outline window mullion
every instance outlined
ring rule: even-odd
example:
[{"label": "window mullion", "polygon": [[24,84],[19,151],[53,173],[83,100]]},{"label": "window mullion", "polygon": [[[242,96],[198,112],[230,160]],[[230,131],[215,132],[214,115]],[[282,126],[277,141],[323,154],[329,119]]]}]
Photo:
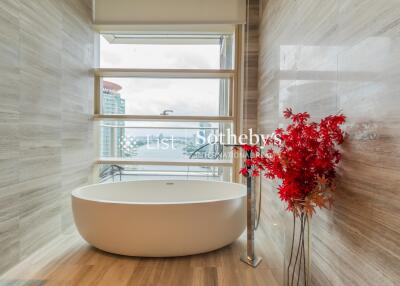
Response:
[{"label": "window mullion", "polygon": [[178,69],[131,69],[109,68],[100,68],[98,69],[94,69],[94,75],[97,77],[133,77],[156,78],[204,78],[217,79],[232,78],[236,75],[234,70],[193,69],[184,69],[186,70]]},{"label": "window mullion", "polygon": [[93,120],[104,120],[137,121],[149,121],[184,122],[233,122],[235,118],[232,116],[175,116],[167,115],[169,116],[147,115],[135,115],[113,114],[97,114],[93,116]]}]

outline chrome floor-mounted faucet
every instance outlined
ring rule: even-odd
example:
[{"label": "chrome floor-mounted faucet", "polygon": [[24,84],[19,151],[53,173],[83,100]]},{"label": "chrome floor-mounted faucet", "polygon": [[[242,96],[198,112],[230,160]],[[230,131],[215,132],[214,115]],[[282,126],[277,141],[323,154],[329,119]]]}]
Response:
[{"label": "chrome floor-mounted faucet", "polygon": [[[263,259],[255,254],[255,241],[256,219],[256,197],[255,190],[253,187],[253,177],[251,176],[250,169],[252,167],[248,167],[249,171],[246,178],[247,194],[246,198],[247,200],[247,239],[246,252],[240,257],[241,261],[253,267],[257,267]],[[222,144],[218,142],[208,143],[202,146],[197,149],[191,154],[189,158],[191,158],[198,152],[204,148],[212,144],[218,144],[224,147],[240,147],[240,144]],[[246,159],[251,159],[251,152],[247,150],[246,155]],[[218,156],[224,153],[221,151]],[[259,212],[261,212],[261,204],[260,206]]]},{"label": "chrome floor-mounted faucet", "polygon": [[[253,187],[253,178],[249,171],[246,176],[247,194],[247,248],[245,253],[240,257],[241,261],[253,267],[257,267],[262,260],[261,257],[255,255],[255,239],[256,217],[256,199],[255,190]],[[251,160],[251,152],[247,150],[246,158]],[[252,167],[248,167],[249,170]],[[259,211],[261,212],[261,208]]]}]

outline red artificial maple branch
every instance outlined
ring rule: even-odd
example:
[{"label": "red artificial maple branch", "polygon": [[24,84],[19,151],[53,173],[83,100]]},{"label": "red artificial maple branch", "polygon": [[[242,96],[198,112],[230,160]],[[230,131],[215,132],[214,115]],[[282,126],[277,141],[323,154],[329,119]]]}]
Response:
[{"label": "red artificial maple branch", "polygon": [[269,147],[263,154],[259,154],[259,148],[255,146],[245,145],[241,149],[252,152],[252,158],[245,161],[245,167],[239,171],[243,176],[257,176],[261,174],[270,179],[280,179],[281,181],[278,187],[278,193],[281,200],[287,203],[287,209],[297,215],[303,214],[313,215],[316,207],[323,208],[329,208],[333,202],[333,193],[335,189],[334,181],[336,173],[335,168],[342,158],[337,146],[343,143],[345,134],[341,128],[346,119],[344,115],[331,115],[324,118],[319,122],[309,122],[310,116],[307,112],[301,113],[293,113],[292,109],[288,108],[283,113],[285,118],[293,121],[285,129],[279,128],[275,130],[275,138],[269,138],[264,143]]}]

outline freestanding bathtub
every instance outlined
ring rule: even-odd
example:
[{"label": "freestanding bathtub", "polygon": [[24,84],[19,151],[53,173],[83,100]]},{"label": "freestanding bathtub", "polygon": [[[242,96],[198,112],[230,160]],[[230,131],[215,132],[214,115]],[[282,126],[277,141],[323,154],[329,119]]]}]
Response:
[{"label": "freestanding bathtub", "polygon": [[79,232],[86,241],[95,247],[108,252],[130,256],[151,257],[159,257],[182,256],[212,251],[230,244],[240,236],[245,228],[245,202],[246,190],[244,185],[231,183],[206,181],[153,180],[97,184],[84,187],[72,191],[72,204],[75,223]]}]

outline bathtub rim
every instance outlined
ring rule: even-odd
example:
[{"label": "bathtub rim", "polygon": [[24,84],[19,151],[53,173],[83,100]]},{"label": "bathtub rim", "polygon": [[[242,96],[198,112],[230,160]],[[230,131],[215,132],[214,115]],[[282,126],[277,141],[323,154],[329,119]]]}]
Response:
[{"label": "bathtub rim", "polygon": [[[216,202],[225,202],[244,198],[247,194],[246,185],[238,183],[230,182],[217,181],[195,180],[183,180],[176,179],[172,180],[160,179],[152,179],[150,180],[139,180],[135,181],[115,182],[106,182],[87,185],[74,189],[71,193],[71,199],[77,199],[89,202],[106,204],[125,205],[141,205],[146,206],[175,205],[183,205],[204,204]],[[218,184],[230,185],[234,185],[239,186],[244,189],[240,195],[232,196],[216,199],[207,200],[189,201],[157,202],[143,202],[123,201],[111,200],[97,199],[93,199],[82,196],[79,192],[85,189],[101,185],[124,184],[134,183],[139,182],[153,182],[151,181],[162,182],[175,182],[179,181],[188,182],[206,182]]]}]

